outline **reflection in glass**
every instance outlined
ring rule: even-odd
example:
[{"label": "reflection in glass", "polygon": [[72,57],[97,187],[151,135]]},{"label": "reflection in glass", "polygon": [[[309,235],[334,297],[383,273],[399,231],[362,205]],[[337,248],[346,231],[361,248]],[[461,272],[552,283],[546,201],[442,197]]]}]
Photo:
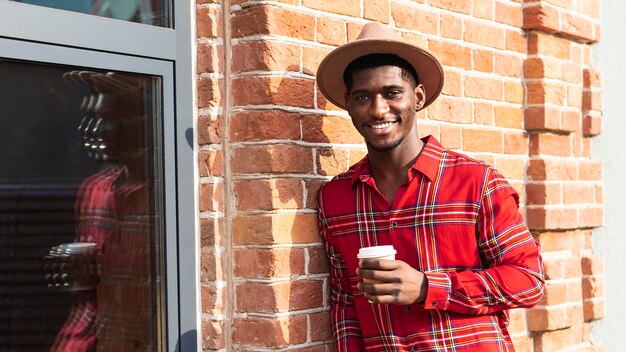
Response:
[{"label": "reflection in glass", "polygon": [[160,160],[161,78],[110,72],[104,72],[0,60],[0,100],[4,102],[0,120],[0,216],[0,351],[155,351],[163,348],[164,311],[162,181]]},{"label": "reflection in glass", "polygon": [[163,0],[11,0],[13,1],[65,10],[105,17],[146,24],[164,27],[171,27],[170,12],[171,1]]}]

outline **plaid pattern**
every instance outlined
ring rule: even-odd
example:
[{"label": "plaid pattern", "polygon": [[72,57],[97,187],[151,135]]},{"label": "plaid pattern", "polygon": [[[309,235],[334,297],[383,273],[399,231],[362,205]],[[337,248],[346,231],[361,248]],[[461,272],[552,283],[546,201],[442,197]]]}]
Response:
[{"label": "plaid pattern", "polygon": [[[508,309],[533,306],[542,297],[544,280],[539,249],[518,212],[518,194],[495,169],[461,154],[444,149],[433,137],[426,137],[423,150],[408,174],[408,182],[400,187],[391,207],[377,189],[369,170],[369,162],[367,157],[325,185],[319,192],[319,227],[328,253],[330,265],[331,311],[337,351],[514,351],[508,332]],[[358,249],[374,245],[393,245],[397,252],[396,258],[425,273],[428,281],[428,293],[424,303],[405,306],[370,304],[356,285],[362,280],[356,276]]]}]

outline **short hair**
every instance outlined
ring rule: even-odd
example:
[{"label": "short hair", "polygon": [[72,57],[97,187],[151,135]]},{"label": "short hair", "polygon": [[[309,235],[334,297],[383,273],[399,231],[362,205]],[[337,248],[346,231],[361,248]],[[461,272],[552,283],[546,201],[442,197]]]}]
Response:
[{"label": "short hair", "polygon": [[376,54],[371,54],[360,57],[350,63],[346,68],[343,75],[343,80],[348,92],[351,91],[353,84],[353,73],[360,70],[385,66],[393,66],[401,68],[401,77],[416,87],[419,83],[417,74],[414,68],[405,60],[394,54],[382,54],[378,53]]}]

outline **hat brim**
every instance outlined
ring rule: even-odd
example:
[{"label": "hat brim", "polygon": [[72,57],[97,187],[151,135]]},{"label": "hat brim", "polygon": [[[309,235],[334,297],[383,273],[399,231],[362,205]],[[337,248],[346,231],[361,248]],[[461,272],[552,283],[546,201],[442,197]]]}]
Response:
[{"label": "hat brim", "polygon": [[346,68],[351,62],[362,56],[373,54],[393,54],[403,59],[413,66],[418,76],[418,82],[424,86],[426,99],[422,109],[428,106],[438,97],[442,90],[444,79],[442,66],[436,58],[429,52],[403,41],[380,39],[362,39],[347,43],[335,49],[324,58],[319,66],[316,79],[319,89],[328,100],[341,108],[346,109],[345,96],[347,89],[343,80],[343,75]]}]

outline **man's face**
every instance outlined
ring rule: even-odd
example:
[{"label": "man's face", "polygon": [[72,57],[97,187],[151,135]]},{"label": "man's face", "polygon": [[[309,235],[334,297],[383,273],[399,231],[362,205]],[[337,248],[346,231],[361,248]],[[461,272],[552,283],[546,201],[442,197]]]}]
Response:
[{"label": "man's face", "polygon": [[415,128],[415,116],[416,110],[422,107],[425,101],[425,96],[422,84],[415,87],[401,76],[401,68],[393,66],[382,66],[373,68],[358,70],[353,73],[353,85],[351,91],[345,94],[347,110],[355,127],[364,138],[369,149],[384,152],[391,151],[404,143],[407,136],[415,138],[417,134]]}]

